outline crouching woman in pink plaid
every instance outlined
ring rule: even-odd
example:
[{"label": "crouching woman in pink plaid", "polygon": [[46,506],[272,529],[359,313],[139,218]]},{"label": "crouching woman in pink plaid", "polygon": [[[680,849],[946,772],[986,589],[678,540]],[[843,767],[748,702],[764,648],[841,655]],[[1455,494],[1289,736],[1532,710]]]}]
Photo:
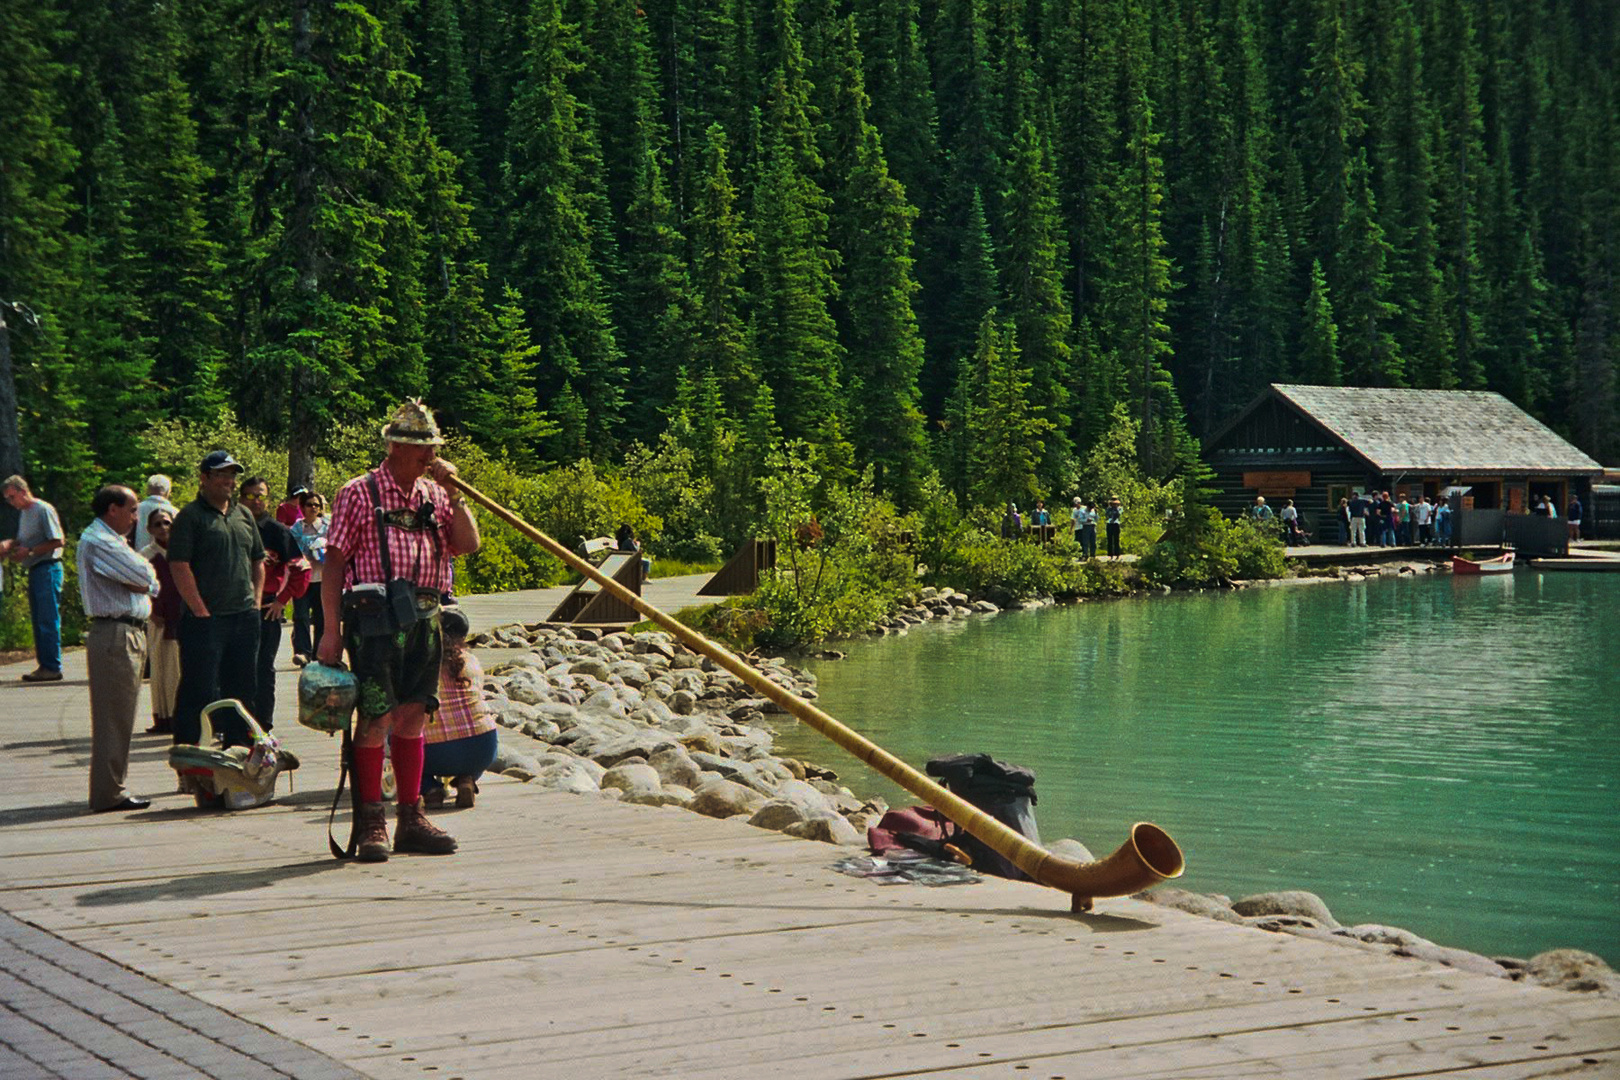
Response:
[{"label": "crouching woman in pink plaid", "polygon": [[320,595],[326,623],[316,654],[323,664],[338,663],[345,648],[359,687],[358,719],[354,742],[354,784],[361,804],[358,859],[377,863],[389,858],[389,841],[382,801],[382,778],[385,741],[393,763],[398,792],[394,853],[450,854],[457,841],[426,819],[420,799],[426,717],[437,709],[441,654],[440,603],[450,583],[450,559],[479,549],[478,525],[458,493],[449,492],[443,483],[457,473],[454,466],[436,456],[442,441],[436,422],[418,399],[403,404],[382,430],[388,453],[381,466],[346,483],[335,497]]}]

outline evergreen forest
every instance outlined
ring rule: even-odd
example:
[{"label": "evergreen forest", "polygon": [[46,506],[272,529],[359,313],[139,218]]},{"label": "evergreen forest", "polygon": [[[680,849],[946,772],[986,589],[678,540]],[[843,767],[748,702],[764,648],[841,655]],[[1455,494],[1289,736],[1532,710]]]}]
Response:
[{"label": "evergreen forest", "polygon": [[290,454],[289,475],[308,479],[328,440],[420,393],[458,434],[518,471],[688,454],[718,494],[754,491],[778,446],[802,442],[820,476],[862,478],[903,509],[941,485],[969,506],[1068,493],[1109,433],[1128,430],[1142,475],[1162,480],[1188,473],[1203,437],[1272,380],[1500,391],[1604,462],[1620,461],[1620,130],[1620,5],[1592,0],[258,0],[0,0],[0,473],[25,472],[45,497],[78,508],[104,476],[137,480],[146,464],[138,435],[153,422],[213,423],[224,414]]}]

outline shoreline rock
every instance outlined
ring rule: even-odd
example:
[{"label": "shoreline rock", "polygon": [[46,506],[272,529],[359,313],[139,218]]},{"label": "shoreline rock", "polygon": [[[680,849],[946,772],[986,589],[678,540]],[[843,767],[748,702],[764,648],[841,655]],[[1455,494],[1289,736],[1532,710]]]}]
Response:
[{"label": "shoreline rock", "polygon": [[[862,845],[866,827],[888,809],[881,800],[865,801],[836,783],[837,773],[822,766],[772,754],[775,734],[765,725],[766,714],[781,708],[664,632],[603,634],[592,628],[539,623],[503,625],[469,636],[470,645],[490,652],[482,688],[485,704],[502,730],[492,771],[545,788],[655,807],[677,807],[714,817],[745,816],[754,826],[839,845]],[[753,661],[773,682],[801,696],[814,698],[816,677],[772,656]]]},{"label": "shoreline rock", "polygon": [[1172,887],[1159,887],[1134,894],[1134,899],[1204,917],[1274,933],[1284,933],[1385,955],[1421,960],[1459,970],[1547,988],[1620,997],[1620,976],[1600,957],[1578,949],[1547,950],[1527,960],[1510,957],[1488,957],[1471,951],[1438,945],[1405,929],[1376,924],[1342,927],[1321,898],[1312,892],[1292,890],[1256,894],[1234,901],[1220,894],[1203,894]]}]

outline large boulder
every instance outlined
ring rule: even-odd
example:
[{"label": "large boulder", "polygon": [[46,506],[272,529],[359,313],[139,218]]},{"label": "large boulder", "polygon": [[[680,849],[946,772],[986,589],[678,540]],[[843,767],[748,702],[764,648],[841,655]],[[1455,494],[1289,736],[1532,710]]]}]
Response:
[{"label": "large boulder", "polygon": [[496,755],[489,768],[490,772],[503,773],[512,768],[521,768],[526,770],[532,775],[540,772],[540,766],[532,749],[526,748],[519,742],[514,743],[505,741],[507,737],[503,737],[497,744]]},{"label": "large boulder", "polygon": [[1232,905],[1232,910],[1243,916],[1283,915],[1304,917],[1312,920],[1319,926],[1330,930],[1339,928],[1340,924],[1335,920],[1326,904],[1316,894],[1301,890],[1292,890],[1257,894],[1242,898]]},{"label": "large boulder", "polygon": [[556,724],[560,730],[567,731],[579,723],[579,712],[577,706],[559,701],[540,703],[532,708],[539,714],[538,719],[544,719]]},{"label": "large boulder", "polygon": [[686,748],[677,744],[667,744],[656,748],[648,759],[648,765],[654,769],[663,785],[677,785],[695,789],[702,782],[702,769],[692,758]]},{"label": "large boulder", "polygon": [[629,794],[640,794],[660,792],[662,787],[659,774],[648,764],[638,759],[613,766],[607,770],[601,780],[600,788],[617,788]]},{"label": "large boulder", "polygon": [[850,823],[840,816],[834,816],[829,818],[823,817],[814,818],[788,827],[782,830],[786,835],[844,846],[860,846],[864,844],[864,838]]},{"label": "large boulder", "polygon": [[741,784],[719,777],[704,781],[696,790],[692,800],[688,805],[688,809],[710,817],[723,818],[744,814],[751,814],[766,801],[765,796]]},{"label": "large boulder", "polygon": [[690,791],[683,797],[674,793],[660,790],[656,791],[624,791],[620,801],[632,804],[658,807],[671,806],[683,808],[690,802],[691,796]]},{"label": "large boulder", "polygon": [[544,675],[532,669],[524,668],[513,671],[506,679],[506,694],[512,701],[530,705],[534,705],[553,700],[552,688]]},{"label": "large boulder", "polygon": [[1574,949],[1555,949],[1535,955],[1525,965],[1526,978],[1539,985],[1566,990],[1620,995],[1620,978],[1603,959],[1591,953]]},{"label": "large boulder", "polygon": [[572,674],[588,676],[604,683],[609,679],[611,672],[609,665],[601,659],[594,657],[580,657],[571,663],[568,670]]},{"label": "large boulder", "polygon": [[1337,936],[1374,944],[1405,947],[1428,946],[1434,943],[1402,928],[1388,926],[1380,924],[1361,924],[1353,927],[1342,927],[1332,932]]},{"label": "large boulder", "polygon": [[603,687],[592,692],[580,706],[581,712],[599,716],[628,717],[629,709],[612,687]]},{"label": "large boulder", "polygon": [[581,761],[566,761],[547,766],[536,775],[535,782],[546,789],[570,792],[576,794],[591,794],[600,790],[600,785]]},{"label": "large boulder", "polygon": [[1138,893],[1134,898],[1162,906],[1221,921],[1237,924],[1244,924],[1244,918],[1233,911],[1230,906],[1213,896],[1194,892],[1181,888],[1161,886]]},{"label": "large boulder", "polygon": [[[722,776],[748,787],[768,797],[775,794],[782,781],[760,767],[760,763],[745,762],[695,750],[690,750],[692,758],[705,771],[717,772]],[[682,743],[690,747],[691,743],[683,738]]]},{"label": "large boulder", "polygon": [[757,809],[748,823],[757,827],[779,831],[791,826],[817,818],[839,816],[833,806],[824,794],[803,781],[790,779],[780,784],[772,798]]},{"label": "large boulder", "polygon": [[1429,944],[1400,946],[1393,950],[1393,955],[1418,959],[1460,970],[1502,978],[1509,978],[1510,974],[1506,968],[1485,956],[1464,950]]}]

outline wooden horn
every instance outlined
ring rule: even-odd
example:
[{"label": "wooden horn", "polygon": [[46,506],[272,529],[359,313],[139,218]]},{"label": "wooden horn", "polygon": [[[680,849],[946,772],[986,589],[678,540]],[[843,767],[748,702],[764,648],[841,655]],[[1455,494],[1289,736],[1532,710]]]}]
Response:
[{"label": "wooden horn", "polygon": [[723,646],[672,618],[456,475],[449,477],[445,484],[458,489],[558,559],[710,659],[869,766],[936,809],[1018,867],[1035,882],[1071,894],[1073,911],[1090,910],[1093,898],[1128,895],[1182,874],[1184,867],[1182,852],[1165,831],[1147,822],[1135,824],[1126,842],[1107,858],[1084,864],[1056,856],[882,749],[819,708],[776,683]]}]

